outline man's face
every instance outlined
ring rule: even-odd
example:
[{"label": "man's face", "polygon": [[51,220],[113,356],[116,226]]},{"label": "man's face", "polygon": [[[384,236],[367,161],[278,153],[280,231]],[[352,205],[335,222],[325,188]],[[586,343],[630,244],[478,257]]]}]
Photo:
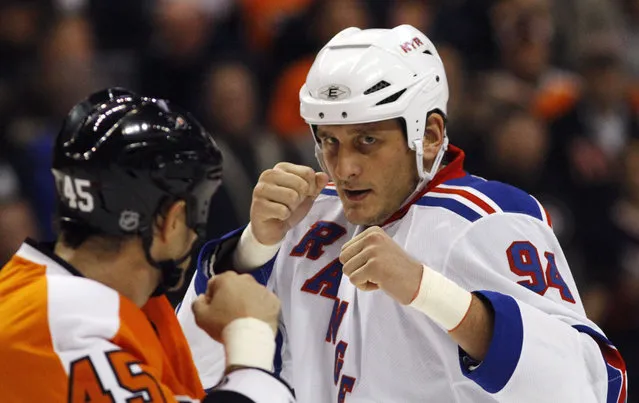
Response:
[{"label": "man's face", "polygon": [[400,122],[396,119],[372,123],[347,125],[318,125],[317,133],[322,151],[322,157],[328,173],[335,184],[344,209],[345,215],[349,222],[359,225],[380,225],[400,208],[401,204],[413,191],[418,181],[418,177],[415,164],[415,153],[409,149]]}]

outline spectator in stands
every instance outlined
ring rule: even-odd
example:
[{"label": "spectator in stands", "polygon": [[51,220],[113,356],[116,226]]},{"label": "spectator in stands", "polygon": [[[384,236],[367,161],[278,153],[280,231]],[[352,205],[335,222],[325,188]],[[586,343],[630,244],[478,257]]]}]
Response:
[{"label": "spectator in stands", "polygon": [[0,159],[0,268],[6,263],[17,250],[26,237],[35,237],[37,233],[35,220],[29,205],[20,195],[18,179],[14,171],[6,161]]},{"label": "spectator in stands", "polygon": [[551,59],[554,28],[549,0],[497,0],[491,10],[491,19],[493,30],[496,35],[500,58],[503,68],[498,68],[486,75],[483,81],[484,104],[497,109],[504,103],[516,104],[529,109],[536,115],[546,120],[550,120],[562,114],[573,105],[578,95],[579,83],[576,76],[554,67]]},{"label": "spectator in stands", "polygon": [[214,64],[209,70],[206,80],[203,114],[224,155],[224,169],[228,172],[232,172],[233,180],[226,181],[213,199],[210,209],[227,212],[209,224],[208,233],[209,237],[218,237],[244,223],[248,218],[252,195],[251,191],[262,171],[280,161],[299,162],[299,156],[292,146],[282,141],[259,124],[260,111],[257,99],[258,93],[258,86],[250,67],[239,61],[228,61]]}]

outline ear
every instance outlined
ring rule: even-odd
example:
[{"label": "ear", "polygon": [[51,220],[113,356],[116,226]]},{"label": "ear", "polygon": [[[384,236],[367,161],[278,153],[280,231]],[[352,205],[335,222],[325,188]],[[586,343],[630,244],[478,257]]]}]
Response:
[{"label": "ear", "polygon": [[179,200],[170,205],[170,206],[163,216],[159,216],[156,222],[156,233],[162,243],[168,243],[177,230],[180,231],[186,222],[186,204],[184,200]]},{"label": "ear", "polygon": [[431,160],[435,158],[443,142],[444,136],[444,125],[445,127],[444,118],[438,113],[431,113],[427,120],[425,129],[423,145],[424,159],[427,160]]}]

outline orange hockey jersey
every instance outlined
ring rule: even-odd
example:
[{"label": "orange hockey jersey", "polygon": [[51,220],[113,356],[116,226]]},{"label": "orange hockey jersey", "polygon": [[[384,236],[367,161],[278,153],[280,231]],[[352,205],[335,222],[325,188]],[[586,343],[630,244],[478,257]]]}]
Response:
[{"label": "orange hockey jersey", "polygon": [[0,270],[0,401],[13,403],[50,402],[197,402],[205,396],[187,344],[170,304],[164,296],[153,298],[141,309],[111,288],[82,276],[69,264],[26,241],[7,265]]}]

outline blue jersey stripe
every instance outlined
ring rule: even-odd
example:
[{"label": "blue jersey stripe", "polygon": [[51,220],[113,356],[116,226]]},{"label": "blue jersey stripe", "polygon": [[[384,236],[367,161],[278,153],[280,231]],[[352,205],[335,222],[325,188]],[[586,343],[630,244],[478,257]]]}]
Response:
[{"label": "blue jersey stripe", "polygon": [[337,196],[338,195],[336,190],[335,189],[331,189],[325,188],[321,191],[321,194],[333,196]]},{"label": "blue jersey stripe", "polygon": [[525,214],[543,221],[544,219],[539,205],[533,197],[527,193],[517,188],[507,184],[495,181],[489,181],[469,175],[445,182],[445,185],[470,187],[480,192],[489,198],[505,212]]},{"label": "blue jersey stripe", "polygon": [[475,188],[480,184],[487,182],[486,180],[469,174],[466,174],[465,176],[458,178],[452,179],[448,181],[444,182],[444,184],[454,186],[467,186]]},{"label": "blue jersey stripe", "polygon": [[418,200],[415,204],[425,206],[437,207],[441,207],[451,211],[461,216],[469,221],[473,222],[481,218],[480,214],[463,204],[458,201],[451,198],[444,198],[425,196]]}]

